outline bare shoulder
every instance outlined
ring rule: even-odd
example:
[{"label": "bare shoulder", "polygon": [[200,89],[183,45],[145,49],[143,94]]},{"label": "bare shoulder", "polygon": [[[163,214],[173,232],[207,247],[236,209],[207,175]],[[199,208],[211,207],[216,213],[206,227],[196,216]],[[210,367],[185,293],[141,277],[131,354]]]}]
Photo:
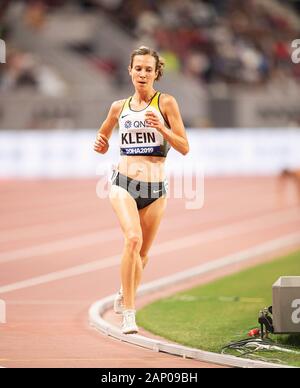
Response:
[{"label": "bare shoulder", "polygon": [[111,108],[111,109],[113,113],[117,113],[118,114],[122,108],[126,100],[127,99],[123,99],[121,100],[117,100],[112,103]]},{"label": "bare shoulder", "polygon": [[162,93],[161,95],[160,104],[161,102],[161,107],[163,110],[167,109],[171,109],[178,106],[176,99],[171,95],[164,93]]},{"label": "bare shoulder", "polygon": [[108,119],[112,119],[117,121],[121,112],[123,106],[125,101],[127,101],[124,99],[122,100],[117,100],[112,103],[108,114]]}]

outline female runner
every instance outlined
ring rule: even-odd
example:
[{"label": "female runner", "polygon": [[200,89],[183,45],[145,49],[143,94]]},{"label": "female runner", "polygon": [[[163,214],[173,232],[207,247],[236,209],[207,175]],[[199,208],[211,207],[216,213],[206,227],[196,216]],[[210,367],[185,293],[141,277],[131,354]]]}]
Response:
[{"label": "female runner", "polygon": [[119,128],[120,162],[112,177],[112,184],[110,192],[110,201],[119,221],[124,237],[124,247],[121,263],[121,288],[115,299],[114,308],[115,312],[123,314],[122,332],[126,334],[137,333],[138,329],[135,320],[135,296],[137,288],[141,281],[142,272],[148,262],[148,254],[158,230],[166,205],[167,183],[165,179],[164,165],[168,151],[172,147],[183,155],[187,154],[189,150],[189,145],[181,115],[175,98],[170,95],[158,92],[154,87],[154,82],[160,79],[163,73],[164,64],[157,52],[147,47],[143,46],[132,52],[129,67],[129,71],[135,91],[133,95],[127,99],[113,102],[105,120],[99,129],[93,150],[103,154],[107,152],[109,145],[109,140],[113,130],[118,122]]}]

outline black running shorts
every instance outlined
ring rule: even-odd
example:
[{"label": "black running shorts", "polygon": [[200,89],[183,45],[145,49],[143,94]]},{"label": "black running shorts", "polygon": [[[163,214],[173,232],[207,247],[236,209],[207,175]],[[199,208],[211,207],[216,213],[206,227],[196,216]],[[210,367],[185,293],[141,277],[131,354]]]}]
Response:
[{"label": "black running shorts", "polygon": [[112,185],[116,185],[121,187],[128,191],[129,194],[135,199],[137,206],[138,210],[142,209],[149,205],[162,196],[166,195],[167,191],[167,181],[161,182],[149,182],[139,181],[135,180],[117,172],[118,173],[114,172],[112,179]]}]

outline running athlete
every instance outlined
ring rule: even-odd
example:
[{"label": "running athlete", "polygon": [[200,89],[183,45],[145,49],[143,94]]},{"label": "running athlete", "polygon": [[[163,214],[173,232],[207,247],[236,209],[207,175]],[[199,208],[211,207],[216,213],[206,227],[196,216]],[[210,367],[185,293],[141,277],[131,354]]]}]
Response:
[{"label": "running athlete", "polygon": [[284,181],[291,181],[294,185],[298,193],[298,200],[300,203],[300,169],[285,169],[281,172],[280,177],[282,179],[284,179]]},{"label": "running athlete", "polygon": [[172,147],[183,155],[187,154],[189,150],[189,145],[181,115],[175,98],[170,95],[162,93],[154,89],[154,82],[160,79],[163,73],[164,64],[157,52],[149,48],[142,46],[132,52],[129,67],[129,71],[135,91],[134,95],[127,99],[113,102],[107,117],[99,129],[93,150],[103,154],[107,152],[109,145],[109,139],[117,122],[119,126],[120,161],[113,175],[110,193],[110,201],[119,221],[124,237],[124,247],[121,265],[121,288],[116,296],[114,306],[115,313],[123,313],[122,332],[126,334],[137,333],[138,329],[135,319],[135,296],[137,288],[141,281],[142,272],[148,262],[148,253],[156,235],[166,206],[167,183],[165,179],[164,165],[168,151]]}]

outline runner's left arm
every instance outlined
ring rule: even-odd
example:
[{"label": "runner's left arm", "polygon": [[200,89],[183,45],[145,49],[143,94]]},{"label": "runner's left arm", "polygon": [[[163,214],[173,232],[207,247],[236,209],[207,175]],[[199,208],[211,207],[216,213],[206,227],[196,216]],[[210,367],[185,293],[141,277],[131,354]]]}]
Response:
[{"label": "runner's left arm", "polygon": [[164,126],[161,122],[156,114],[151,111],[147,111],[145,116],[148,124],[152,127],[156,128],[170,144],[172,147],[185,156],[189,151],[189,144],[183,122],[177,102],[174,97],[166,94],[162,102],[162,108],[164,113],[167,118],[171,128],[171,131]]}]

